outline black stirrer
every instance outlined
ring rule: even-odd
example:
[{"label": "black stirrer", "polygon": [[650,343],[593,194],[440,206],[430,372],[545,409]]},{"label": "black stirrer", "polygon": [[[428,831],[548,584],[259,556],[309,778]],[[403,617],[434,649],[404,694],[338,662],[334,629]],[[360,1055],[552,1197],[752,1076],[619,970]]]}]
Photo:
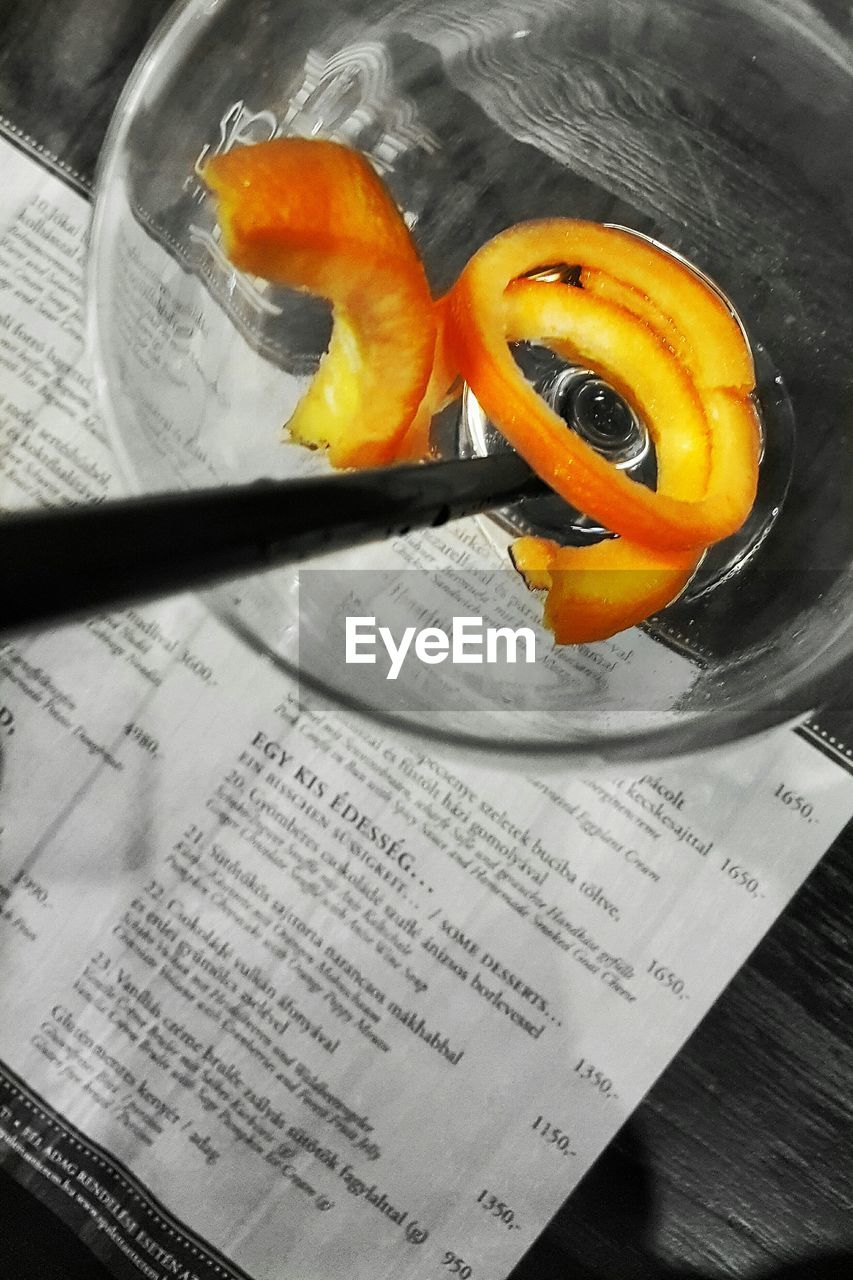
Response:
[{"label": "black stirrer", "polygon": [[405,466],[286,481],[261,480],[247,485],[120,499],[95,505],[5,514],[0,520],[0,630],[26,630],[258,572],[271,567],[428,527],[551,492],[518,455],[510,454]]}]

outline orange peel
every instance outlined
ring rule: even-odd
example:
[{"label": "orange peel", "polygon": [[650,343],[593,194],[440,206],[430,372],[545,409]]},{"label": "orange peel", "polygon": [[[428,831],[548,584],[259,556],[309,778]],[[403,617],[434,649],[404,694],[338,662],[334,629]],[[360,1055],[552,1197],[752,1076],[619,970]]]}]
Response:
[{"label": "orange peel", "polygon": [[291,438],[310,447],[325,447],[335,467],[370,467],[392,462],[425,397],[434,365],[437,328],[432,298],[424,270],[402,215],[367,158],[341,144],[319,139],[281,138],[235,149],[206,162],[203,178],[216,197],[225,253],[237,268],[281,285],[324,297],[333,304],[333,326],[329,347],[312,382],[288,424]]},{"label": "orange peel", "polygon": [[[754,501],[759,445],[757,421],[750,395],[755,383],[751,354],[738,324],[719,296],[682,262],[631,233],[575,220],[553,219],[518,225],[492,239],[472,257],[451,291],[448,307],[448,343],[461,372],[486,413],[528,463],[561,497],[614,532],[650,547],[665,550],[700,549],[737,531]],[[555,261],[597,270],[632,288],[640,298],[654,299],[655,307],[684,340],[681,352],[675,353],[703,403],[716,402],[717,392],[727,392],[725,412],[728,425],[739,428],[728,439],[737,444],[737,465],[747,467],[746,483],[735,486],[734,497],[717,484],[690,499],[647,489],[613,467],[578,436],[568,433],[561,417],[543,401],[521,375],[508,348],[504,296],[511,283]],[[712,415],[706,412],[706,432],[712,467],[730,474],[736,462],[720,459]],[[663,434],[680,431],[680,423],[656,418],[648,425],[658,448]],[[641,327],[657,335],[661,357],[670,341],[646,322]],[[583,347],[573,331],[565,332],[564,341],[577,351]],[[555,294],[573,287],[561,284],[546,284]]]},{"label": "orange peel", "polygon": [[[559,643],[593,643],[639,623],[674,600],[688,583],[708,546],[740,528],[755,500],[761,432],[752,396],[755,378],[749,345],[737,320],[716,290],[679,258],[627,231],[566,218],[520,224],[493,238],[474,255],[449,293],[434,303],[417,250],[399,209],[366,158],[348,148],[325,140],[288,138],[237,149],[207,162],[203,176],[217,199],[225,251],[236,267],[279,284],[321,296],[333,303],[333,328],[328,350],[288,426],[293,440],[327,450],[334,467],[365,467],[428,457],[432,416],[453,399],[464,377],[488,416],[540,476],[571,505],[595,518],[615,535],[588,547],[562,547],[547,538],[521,537],[511,548],[512,560],[530,588],[548,591],[543,619]],[[631,479],[575,435],[524,379],[507,345],[520,339],[542,342],[571,363],[589,366],[612,385],[645,421],[657,452],[658,484],[653,492]],[[549,263],[578,269],[578,287],[554,278]]]}]

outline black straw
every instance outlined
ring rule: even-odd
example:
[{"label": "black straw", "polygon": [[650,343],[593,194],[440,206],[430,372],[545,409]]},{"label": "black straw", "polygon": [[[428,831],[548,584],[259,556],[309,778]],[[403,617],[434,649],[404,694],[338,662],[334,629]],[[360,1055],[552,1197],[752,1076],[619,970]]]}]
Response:
[{"label": "black straw", "polygon": [[0,630],[34,628],[246,575],[283,564],[428,527],[550,492],[547,487],[514,453],[483,458],[398,467],[290,481],[263,480],[248,485],[131,498],[94,505],[9,514],[0,519]]}]

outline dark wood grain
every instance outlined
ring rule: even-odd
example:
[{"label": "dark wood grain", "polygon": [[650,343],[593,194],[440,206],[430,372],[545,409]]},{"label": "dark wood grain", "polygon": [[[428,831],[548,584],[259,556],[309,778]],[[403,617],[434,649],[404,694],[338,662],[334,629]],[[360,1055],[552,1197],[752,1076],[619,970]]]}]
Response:
[{"label": "dark wood grain", "polygon": [[[642,1280],[682,1276],[832,1279],[853,1276],[853,960],[850,922],[853,917],[853,828],[848,828],[597,1165],[514,1273],[514,1280]],[[160,0],[0,0],[0,113],[89,179],[113,104],[142,45],[168,6]],[[36,1206],[4,1179],[0,1180],[0,1272],[18,1277],[99,1276],[100,1268],[86,1265]],[[812,6],[849,38],[851,13],[847,0],[828,0]],[[42,1257],[33,1251],[45,1240]]]},{"label": "dark wood grain", "polygon": [[30,0],[2,0],[0,7],[0,113],[91,182],[106,126],[120,91],[146,40],[170,6],[168,0],[48,0],[34,5]]}]

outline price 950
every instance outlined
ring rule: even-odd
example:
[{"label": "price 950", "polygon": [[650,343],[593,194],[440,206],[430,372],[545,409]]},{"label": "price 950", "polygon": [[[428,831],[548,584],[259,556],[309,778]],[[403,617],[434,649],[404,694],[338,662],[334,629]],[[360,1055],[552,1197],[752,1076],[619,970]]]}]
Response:
[{"label": "price 950", "polygon": [[470,1264],[466,1262],[453,1251],[446,1251],[444,1254],[442,1264],[448,1270],[450,1274],[457,1275],[463,1280],[470,1280],[473,1276],[473,1270]]}]

